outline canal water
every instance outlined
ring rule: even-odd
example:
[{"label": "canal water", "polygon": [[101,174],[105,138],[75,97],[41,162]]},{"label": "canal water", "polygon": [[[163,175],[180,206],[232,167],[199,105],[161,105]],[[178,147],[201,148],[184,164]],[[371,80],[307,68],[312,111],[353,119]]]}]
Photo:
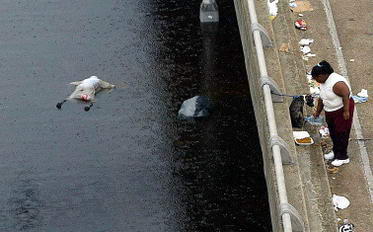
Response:
[{"label": "canal water", "polygon": [[[260,149],[244,64],[244,60],[233,3],[227,0],[219,0],[220,21],[217,27],[207,31],[199,23],[199,1],[127,0],[40,0],[22,1],[4,0],[0,7],[0,67],[2,75],[0,82],[0,116],[2,123],[0,137],[0,231],[106,232],[139,231],[155,232],[250,231],[271,231],[271,225]],[[73,89],[68,83],[86,78],[95,75],[118,86],[116,89],[98,94],[96,103],[89,112],[85,112],[81,103],[67,102],[60,111],[55,108],[55,104],[70,94]],[[209,96],[216,107],[209,118],[185,121],[177,118],[177,112],[183,101],[197,95]]]}]

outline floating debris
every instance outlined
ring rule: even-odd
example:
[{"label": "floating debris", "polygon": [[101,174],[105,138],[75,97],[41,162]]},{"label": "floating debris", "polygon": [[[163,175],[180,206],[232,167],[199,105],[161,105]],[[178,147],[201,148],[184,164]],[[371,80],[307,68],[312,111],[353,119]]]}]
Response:
[{"label": "floating debris", "polygon": [[195,96],[195,97],[185,100],[182,104],[178,112],[178,116],[183,119],[196,118],[206,117],[209,116],[209,115],[212,110],[213,106],[212,102],[208,97],[204,96]]}]

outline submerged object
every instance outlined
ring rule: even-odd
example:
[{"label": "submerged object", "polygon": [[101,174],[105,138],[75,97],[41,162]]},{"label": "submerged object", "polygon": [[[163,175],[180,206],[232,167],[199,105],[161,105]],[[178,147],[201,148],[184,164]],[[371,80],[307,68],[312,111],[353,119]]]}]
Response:
[{"label": "submerged object", "polygon": [[212,102],[208,97],[204,96],[195,96],[195,97],[185,100],[182,104],[178,112],[178,116],[182,118],[196,118],[205,117],[209,116],[212,110],[213,106]]}]

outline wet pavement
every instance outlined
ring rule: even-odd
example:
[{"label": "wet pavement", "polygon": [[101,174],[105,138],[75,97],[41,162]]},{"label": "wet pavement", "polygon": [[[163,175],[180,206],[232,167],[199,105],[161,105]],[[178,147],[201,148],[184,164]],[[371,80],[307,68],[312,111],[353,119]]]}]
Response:
[{"label": "wet pavement", "polygon": [[[200,30],[198,15],[199,2],[159,1],[146,2],[110,0],[61,1],[45,0],[20,1],[6,0],[0,5],[0,67],[2,75],[0,82],[0,116],[2,123],[0,137],[0,231],[8,232],[21,231],[88,231],[249,231],[270,231],[270,219],[260,151],[247,83],[241,45],[232,2],[220,1],[221,19],[218,31],[207,34]],[[54,105],[70,94],[73,89],[68,83],[86,78],[94,74],[104,80],[117,85],[117,89],[98,94],[96,103],[88,113],[83,110],[84,104],[68,102],[59,112]],[[181,121],[176,118],[178,108],[184,100],[196,95],[207,95],[215,101],[216,108],[211,118],[195,121]]]}]

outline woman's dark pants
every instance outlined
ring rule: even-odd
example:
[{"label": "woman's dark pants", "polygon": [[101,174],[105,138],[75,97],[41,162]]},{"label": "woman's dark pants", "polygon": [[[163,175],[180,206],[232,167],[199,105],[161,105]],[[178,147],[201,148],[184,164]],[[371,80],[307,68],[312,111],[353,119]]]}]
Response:
[{"label": "woman's dark pants", "polygon": [[351,97],[349,103],[350,118],[346,121],[343,117],[343,108],[336,111],[330,112],[325,112],[326,120],[329,130],[333,145],[334,158],[341,160],[348,159],[347,150],[349,140],[349,136],[352,124],[353,115],[355,103]]}]

